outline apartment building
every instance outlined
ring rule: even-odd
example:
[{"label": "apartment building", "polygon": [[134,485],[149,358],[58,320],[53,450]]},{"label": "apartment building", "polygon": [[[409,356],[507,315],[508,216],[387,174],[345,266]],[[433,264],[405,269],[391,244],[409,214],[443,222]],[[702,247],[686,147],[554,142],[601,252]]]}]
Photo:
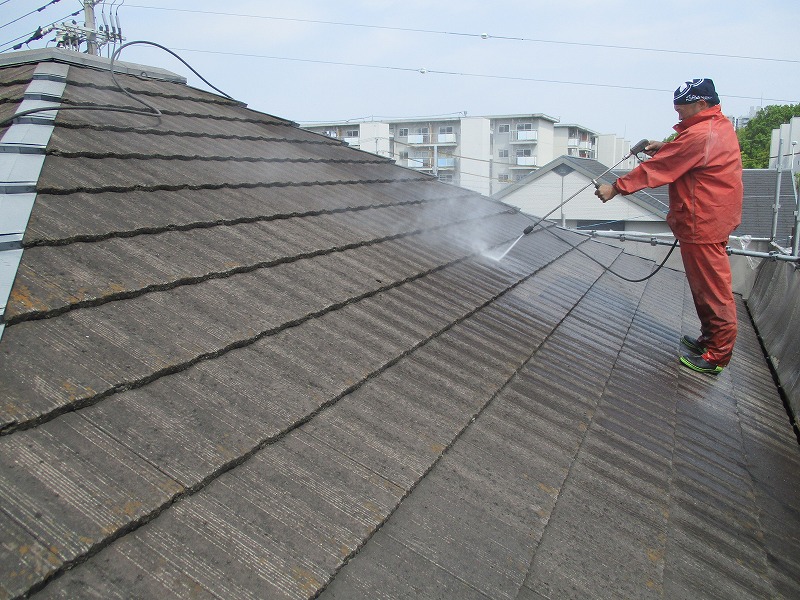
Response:
[{"label": "apartment building", "polygon": [[432,174],[441,180],[490,196],[518,181],[558,156],[565,155],[586,158],[597,158],[598,133],[576,124],[559,124],[558,119],[541,113],[530,113],[471,117],[462,116],[376,121],[358,121],[306,124],[304,128],[321,134],[340,139],[355,147],[394,159],[399,165]]}]

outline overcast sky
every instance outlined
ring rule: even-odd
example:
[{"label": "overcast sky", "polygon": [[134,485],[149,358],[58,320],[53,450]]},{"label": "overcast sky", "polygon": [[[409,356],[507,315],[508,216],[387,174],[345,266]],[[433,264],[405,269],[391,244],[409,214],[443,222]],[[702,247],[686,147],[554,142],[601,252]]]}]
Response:
[{"label": "overcast sky", "polygon": [[[173,49],[215,86],[254,109],[300,122],[466,114],[470,116],[540,112],[603,133],[613,133],[635,142],[640,138],[662,139],[671,133],[677,118],[672,106],[672,91],[686,80],[704,76],[714,79],[726,115],[745,116],[752,107],[800,103],[800,0],[721,1],[535,0],[453,0],[439,3],[428,0],[227,0],[116,0],[96,6],[98,25],[112,11],[119,16],[126,41],[148,40]],[[42,25],[61,20],[83,5],[77,0],[0,0],[0,51],[4,51]],[[161,67],[188,77],[190,85],[205,88],[177,59],[157,49],[133,45],[123,50],[120,60]],[[43,48],[54,38],[54,33],[28,47]]]}]

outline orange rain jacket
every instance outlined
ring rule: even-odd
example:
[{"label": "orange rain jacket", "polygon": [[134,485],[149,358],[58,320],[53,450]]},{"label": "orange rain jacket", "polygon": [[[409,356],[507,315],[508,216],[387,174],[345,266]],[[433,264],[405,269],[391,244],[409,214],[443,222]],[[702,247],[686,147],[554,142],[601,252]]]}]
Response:
[{"label": "orange rain jacket", "polygon": [[670,204],[666,220],[678,240],[682,242],[703,244],[725,242],[741,221],[743,193],[741,154],[737,137],[730,121],[722,114],[720,105],[715,105],[675,125],[678,136],[672,141],[665,144],[656,154],[616,181],[614,186],[623,194],[629,194],[645,188],[653,188],[668,184]]}]

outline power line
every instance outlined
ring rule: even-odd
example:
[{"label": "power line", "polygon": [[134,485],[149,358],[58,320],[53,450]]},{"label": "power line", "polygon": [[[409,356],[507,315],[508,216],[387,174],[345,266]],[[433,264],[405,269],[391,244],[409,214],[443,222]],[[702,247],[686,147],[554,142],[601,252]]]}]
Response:
[{"label": "power line", "polygon": [[29,41],[33,41],[32,36],[36,35],[39,30],[43,30],[59,22],[66,20],[67,18],[76,16],[82,13],[84,9],[79,9],[74,12],[54,21],[44,26],[41,26],[35,31],[30,32],[13,39],[7,42],[0,43],[0,46],[8,46],[0,51],[0,52],[4,52],[12,48],[14,43],[25,38],[29,38],[25,43]]},{"label": "power line", "polygon": [[61,0],[52,0],[45,5],[22,16],[3,25],[0,25],[0,29],[4,28],[25,18],[31,15],[44,10],[48,7],[60,1]]},{"label": "power line", "polygon": [[578,46],[622,50],[631,50],[662,53],[682,54],[686,55],[751,60],[794,63],[800,63],[800,60],[769,57],[762,57],[670,49],[603,44],[534,38],[517,37],[484,33],[452,32],[448,31],[386,26],[365,24],[271,16],[185,9],[139,5],[126,5],[130,8],[184,12],[221,16],[264,19],[271,20],[351,27],[443,35],[512,41]]},{"label": "power line", "polygon": [[[415,72],[425,75],[429,74],[518,81],[607,88],[655,92],[662,93],[673,93],[673,89],[653,88],[621,85],[617,84],[605,84],[563,80],[545,79],[517,76],[474,73],[451,71],[412,67],[404,67],[384,65],[379,65],[299,58],[206,50],[187,48],[175,48],[180,51],[265,59],[342,66],[410,72]],[[792,99],[765,98],[761,96],[752,96],[725,94],[720,97],[778,102],[797,102]]]}]

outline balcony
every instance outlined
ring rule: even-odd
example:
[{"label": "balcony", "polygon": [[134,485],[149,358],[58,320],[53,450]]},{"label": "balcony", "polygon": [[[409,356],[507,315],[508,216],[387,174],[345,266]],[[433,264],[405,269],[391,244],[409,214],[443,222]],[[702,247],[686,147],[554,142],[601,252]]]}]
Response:
[{"label": "balcony", "polygon": [[414,158],[410,157],[405,160],[405,166],[409,168],[416,169],[432,169],[432,158]]},{"label": "balcony", "polygon": [[440,169],[455,169],[455,157],[441,157],[437,159],[437,167]]},{"label": "balcony", "polygon": [[457,145],[457,140],[455,133],[439,133],[437,136],[437,143],[445,145]]},{"label": "balcony", "polygon": [[538,130],[518,130],[511,132],[510,143],[534,143],[538,141]]},{"label": "balcony", "polygon": [[345,143],[346,143],[352,146],[358,146],[360,138],[358,137],[344,137],[343,139]]},{"label": "balcony", "polygon": [[537,166],[537,157],[521,156],[516,157],[516,166],[523,166],[528,167],[533,166]]},{"label": "balcony", "polygon": [[431,144],[431,136],[428,134],[409,134],[407,138],[407,144]]}]

